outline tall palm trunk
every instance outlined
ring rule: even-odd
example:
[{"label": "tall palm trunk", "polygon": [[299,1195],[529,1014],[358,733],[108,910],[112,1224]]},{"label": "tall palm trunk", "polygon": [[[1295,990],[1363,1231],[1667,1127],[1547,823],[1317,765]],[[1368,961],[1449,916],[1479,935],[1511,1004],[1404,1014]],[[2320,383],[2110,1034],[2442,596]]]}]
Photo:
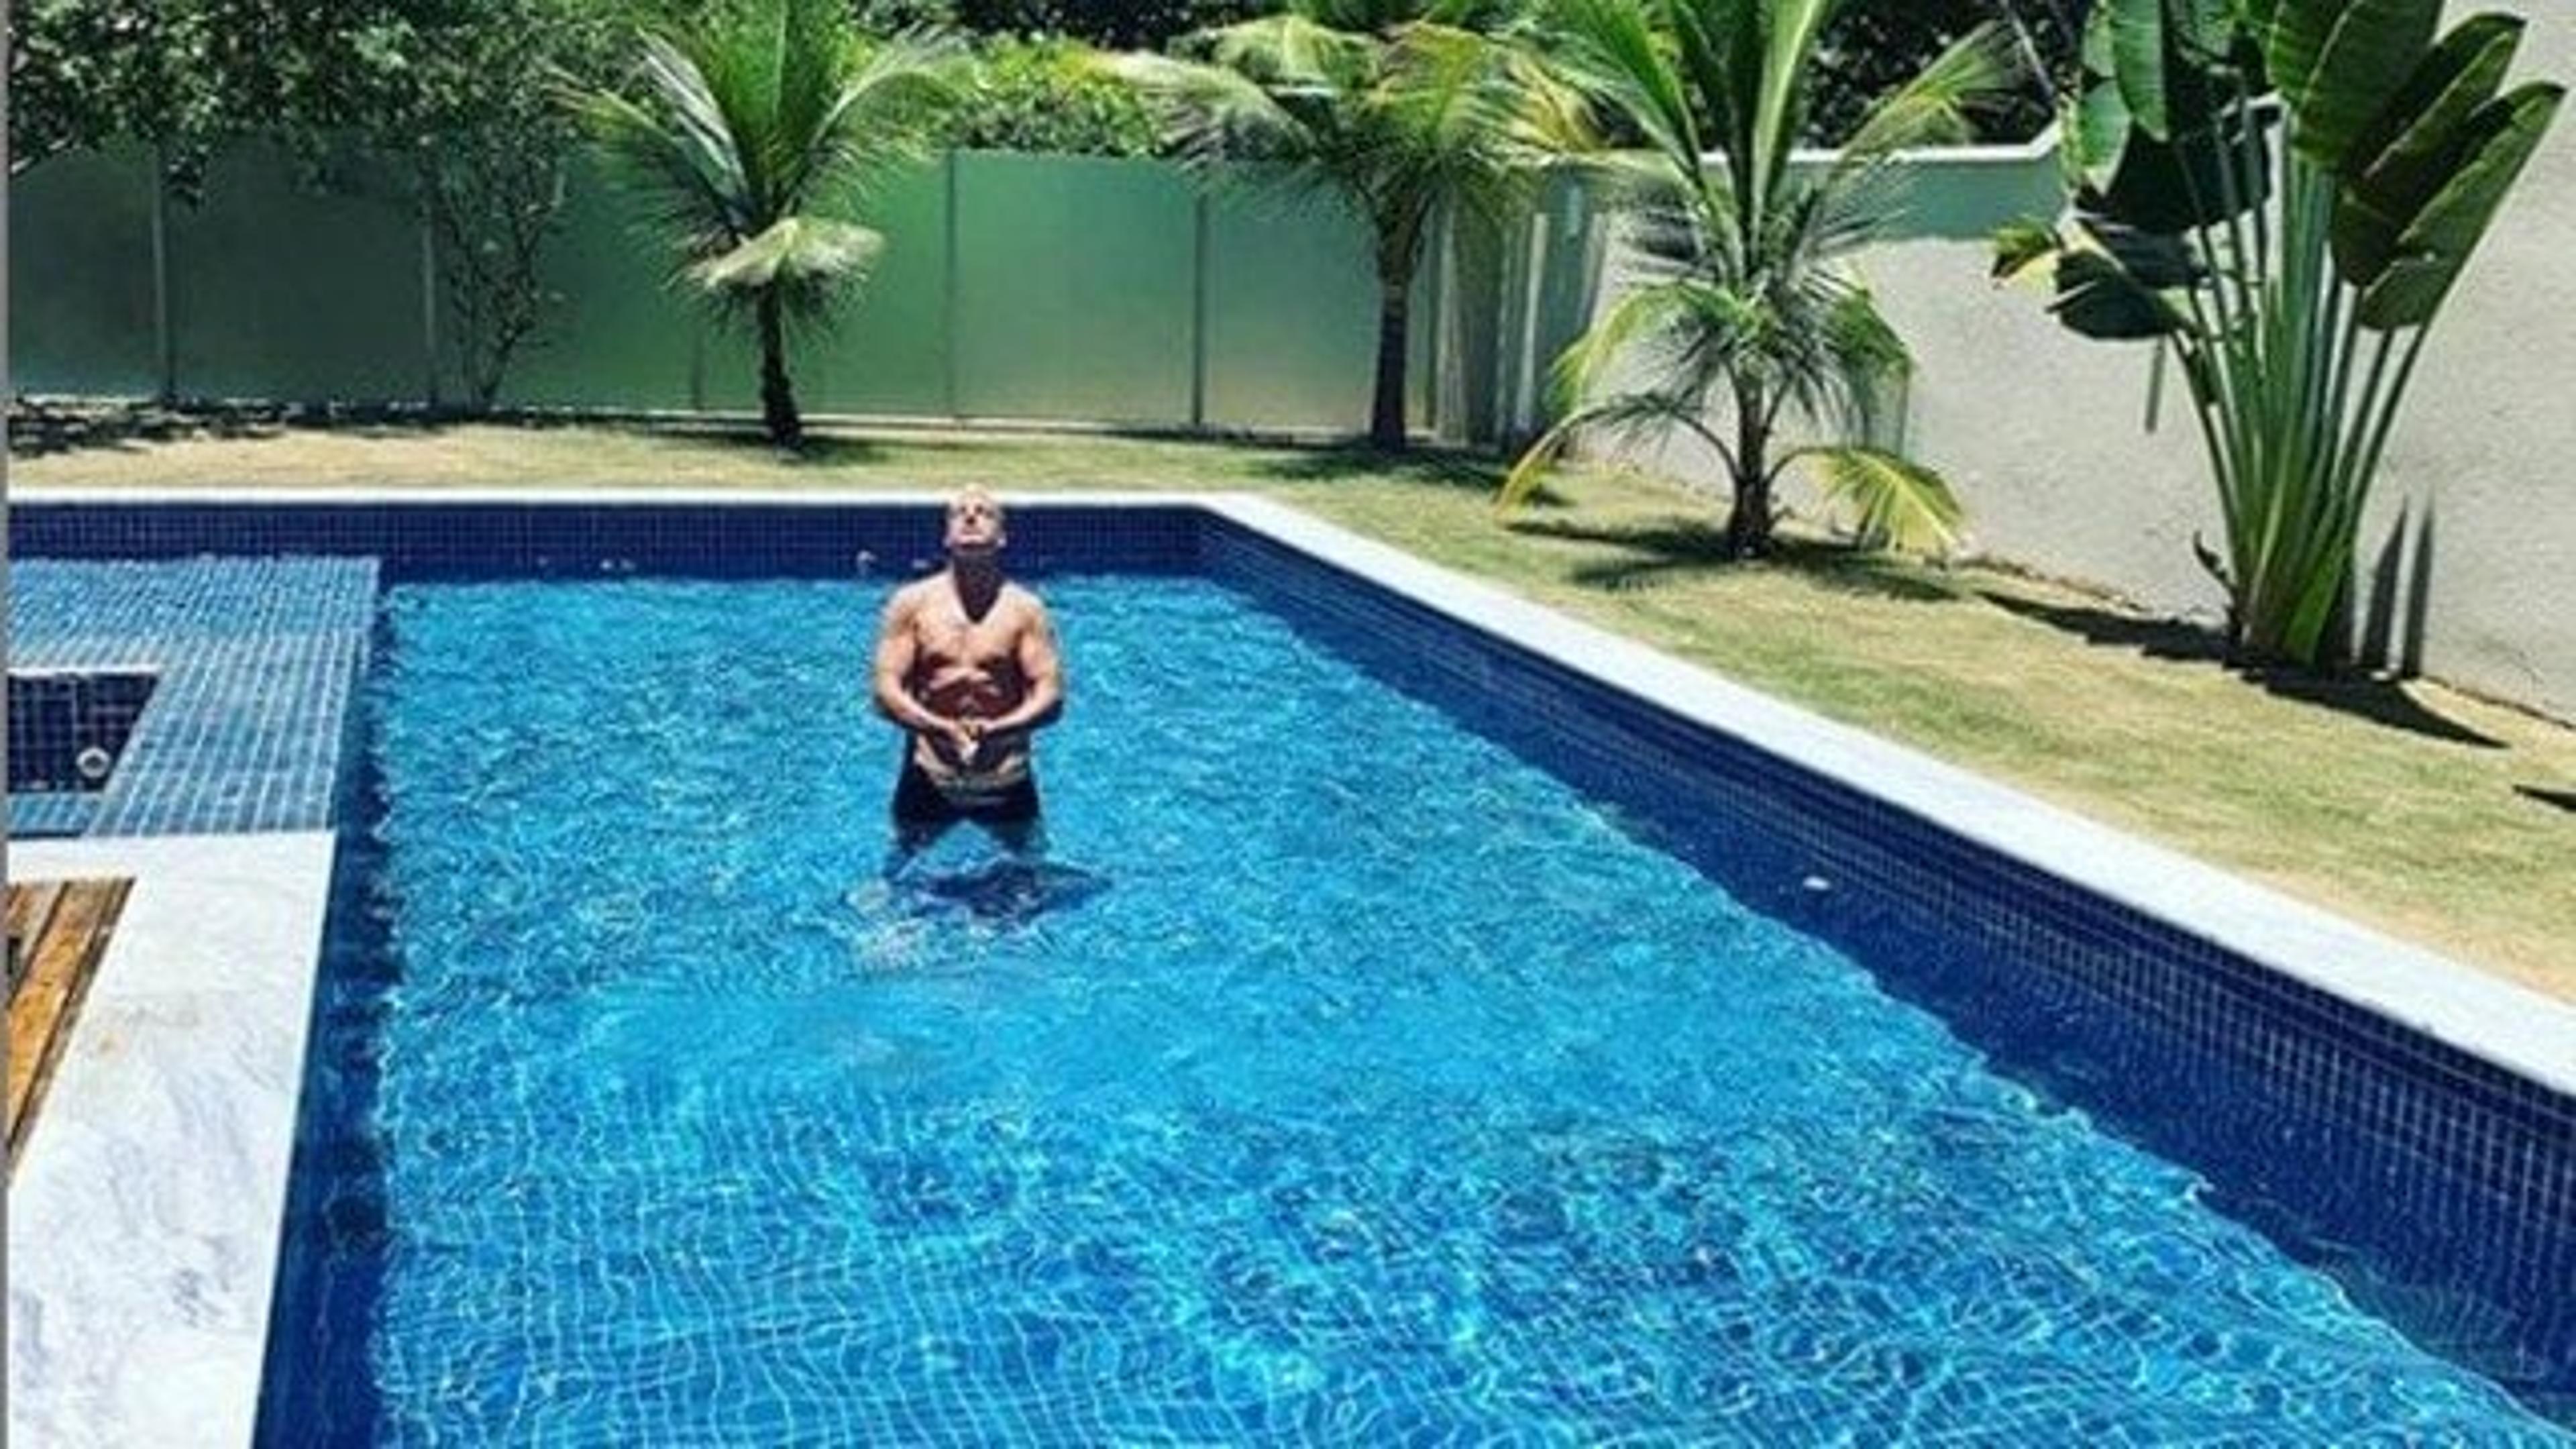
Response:
[{"label": "tall palm trunk", "polygon": [[1728,556],[1742,558],[1769,555],[1772,539],[1771,479],[1767,459],[1767,435],[1764,425],[1764,396],[1760,386],[1747,384],[1735,388],[1736,440],[1731,476],[1733,500],[1725,537]]},{"label": "tall palm trunk", "polygon": [[801,424],[785,362],[783,311],[780,298],[774,289],[762,293],[756,305],[757,328],[761,352],[761,393],[764,425],[772,442],[783,448],[801,447]]},{"label": "tall palm trunk", "polygon": [[1408,358],[1409,279],[1381,278],[1381,306],[1370,439],[1375,450],[1398,453],[1406,448],[1406,373]]}]

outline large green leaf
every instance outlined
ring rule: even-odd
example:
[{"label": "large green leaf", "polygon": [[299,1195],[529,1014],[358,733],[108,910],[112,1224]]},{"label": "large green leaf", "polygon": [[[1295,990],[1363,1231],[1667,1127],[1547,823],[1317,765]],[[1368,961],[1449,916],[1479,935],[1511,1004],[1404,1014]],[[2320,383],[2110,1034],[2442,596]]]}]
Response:
[{"label": "large green leaf", "polygon": [[2215,117],[2212,123],[2161,142],[2138,131],[2131,133],[2109,187],[2103,190],[2100,209],[2122,223],[2147,231],[2178,232],[2220,223],[2252,210],[2268,198],[2271,166],[2263,158],[2269,147],[2268,134],[2256,138],[2250,158],[2241,127],[2265,122],[2240,110]]},{"label": "large green leaf", "polygon": [[2338,271],[2348,284],[2364,289],[2374,283],[2395,256],[2400,238],[2460,164],[2463,146],[2475,135],[2468,122],[2498,91],[2523,31],[2521,19],[2493,14],[2476,17],[2456,28],[2427,56],[2407,85],[2348,153],[2345,182],[2336,208],[2332,239]]},{"label": "large green leaf", "polygon": [[2011,32],[1989,21],[1958,38],[1912,79],[1874,104],[1842,148],[1847,159],[1873,157],[1900,147],[1965,144],[1976,139],[1973,112],[2007,103],[2023,83],[2023,62]]},{"label": "large green leaf", "polygon": [[2172,35],[2184,58],[2198,69],[2227,63],[2240,35],[2240,7],[2236,0],[2171,0]]},{"label": "large green leaf", "polygon": [[2156,140],[2171,140],[2177,132],[2200,128],[2229,95],[2215,70],[2227,62],[2237,32],[2233,0],[2100,0],[2087,28],[2086,65],[2114,79],[2119,96],[2140,130]]},{"label": "large green leaf", "polygon": [[2095,23],[2104,27],[2119,94],[2140,131],[2161,142],[2171,136],[2171,120],[2167,108],[2167,38],[2163,0],[2099,0]]},{"label": "large green leaf", "polygon": [[2058,296],[2050,308],[2071,331],[2100,340],[2132,340],[2159,337],[2185,330],[2190,324],[2172,302],[2133,275],[2114,258],[2100,251],[2073,248],[2060,254],[2055,273]]},{"label": "large green leaf", "polygon": [[2181,237],[2172,234],[2143,231],[2100,218],[2082,217],[2077,222],[2093,248],[2113,258],[2136,283],[2153,291],[2163,291],[2199,283],[2207,272]]},{"label": "large green leaf", "polygon": [[2468,122],[2457,169],[2398,238],[2396,258],[2364,293],[2357,315],[2364,327],[2390,329],[2428,323],[2541,139],[2564,98],[2563,86],[2533,82],[2486,104]]},{"label": "large green leaf", "polygon": [[2281,0],[2265,38],[2265,60],[2293,118],[2292,146],[2330,171],[2340,169],[2345,155],[2387,101],[2415,71],[2436,33],[2443,0]]},{"label": "large green leaf", "polygon": [[2006,281],[2041,263],[2053,261],[2060,249],[2060,240],[2054,227],[2048,223],[2025,217],[2005,223],[1994,235],[1995,255],[1989,274],[1994,281]]}]

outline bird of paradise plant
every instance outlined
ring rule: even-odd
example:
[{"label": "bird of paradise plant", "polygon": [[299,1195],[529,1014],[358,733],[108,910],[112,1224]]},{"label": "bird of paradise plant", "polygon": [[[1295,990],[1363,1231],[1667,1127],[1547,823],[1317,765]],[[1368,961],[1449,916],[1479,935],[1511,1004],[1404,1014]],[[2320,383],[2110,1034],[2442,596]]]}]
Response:
[{"label": "bird of paradise plant", "polygon": [[2054,281],[2053,311],[2068,328],[2095,339],[2156,339],[2177,353],[2219,495],[2225,552],[2195,540],[2200,559],[2229,595],[2231,643],[2249,660],[2321,664],[2341,646],[2334,627],[2348,600],[2361,518],[2431,323],[2564,97],[2560,85],[2536,82],[2502,90],[2524,23],[2508,14],[2477,14],[2436,39],[2442,0],[2099,0],[2084,40],[2085,89],[2068,104],[2064,129],[2071,207],[2059,224],[2020,223],[1998,236],[1997,275],[2039,270]]}]

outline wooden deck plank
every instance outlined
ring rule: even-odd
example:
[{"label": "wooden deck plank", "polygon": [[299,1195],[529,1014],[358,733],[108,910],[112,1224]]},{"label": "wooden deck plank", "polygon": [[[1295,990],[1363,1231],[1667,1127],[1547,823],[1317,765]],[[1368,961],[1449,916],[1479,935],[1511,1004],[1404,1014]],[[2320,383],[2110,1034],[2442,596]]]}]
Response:
[{"label": "wooden deck plank", "polygon": [[51,899],[28,904],[28,919],[36,923],[27,947],[26,975],[8,1004],[9,1052],[6,1131],[10,1166],[14,1170],[55,1065],[64,1050],[90,980],[131,888],[131,879],[103,879],[11,887],[9,915],[13,923],[20,918],[18,895],[52,891]]},{"label": "wooden deck plank", "polygon": [[6,919],[10,953],[9,978],[13,988],[23,963],[32,957],[34,945],[54,911],[64,889],[62,882],[45,881],[12,886],[8,889]]}]

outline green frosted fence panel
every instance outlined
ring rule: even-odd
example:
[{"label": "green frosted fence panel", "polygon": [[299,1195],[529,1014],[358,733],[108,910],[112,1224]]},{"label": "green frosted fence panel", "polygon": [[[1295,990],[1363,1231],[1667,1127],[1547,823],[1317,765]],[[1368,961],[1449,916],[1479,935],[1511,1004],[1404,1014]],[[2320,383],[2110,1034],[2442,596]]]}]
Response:
[{"label": "green frosted fence panel", "polygon": [[1206,420],[1213,426],[1325,428],[1348,433],[1366,429],[1371,403],[1379,303],[1369,231],[1347,209],[1328,197],[1290,199],[1224,188],[1209,194]]},{"label": "green frosted fence panel", "polygon": [[561,228],[542,253],[541,276],[546,287],[562,296],[530,341],[521,347],[504,379],[502,400],[515,405],[683,409],[692,405],[692,338],[699,325],[690,306],[669,284],[672,266],[655,241],[639,231],[624,197],[612,191],[586,154],[577,153],[568,164]]},{"label": "green frosted fence panel", "polygon": [[151,243],[152,164],[148,153],[125,148],[114,152],[73,152],[50,158],[9,183],[9,350],[11,386],[22,392],[148,395],[158,391],[160,361],[155,327]]},{"label": "green frosted fence panel", "polygon": [[854,301],[844,302],[828,336],[791,343],[791,368],[801,404],[812,411],[936,416],[947,412],[949,348],[944,307],[949,274],[946,246],[947,184],[945,164],[936,161],[891,177],[860,200],[859,219],[885,237],[885,249]]},{"label": "green frosted fence panel", "polygon": [[1192,387],[1195,224],[1192,187],[1176,168],[1157,162],[973,152],[958,155],[959,260],[955,285],[959,410],[966,415],[1176,424],[1188,422]]},{"label": "green frosted fence panel", "polygon": [[177,387],[182,395],[266,397],[288,400],[422,401],[428,390],[418,223],[414,214],[389,200],[315,194],[294,185],[283,157],[269,146],[244,144],[221,155],[208,167],[202,207],[172,205],[166,210]]}]

